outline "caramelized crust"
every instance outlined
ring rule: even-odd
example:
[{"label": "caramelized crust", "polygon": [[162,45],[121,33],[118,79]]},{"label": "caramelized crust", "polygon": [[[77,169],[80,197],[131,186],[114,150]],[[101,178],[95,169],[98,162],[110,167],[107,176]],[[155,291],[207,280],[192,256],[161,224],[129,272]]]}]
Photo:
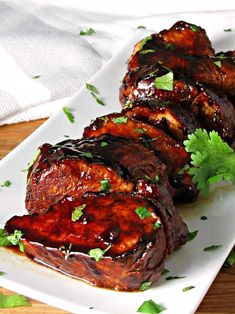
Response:
[{"label": "caramelized crust", "polygon": [[[15,216],[8,221],[5,228],[10,233],[17,229],[23,231],[25,252],[36,261],[97,286],[119,290],[138,290],[141,284],[146,281],[154,282],[159,278],[166,255],[166,240],[161,220],[156,206],[142,197],[128,194],[112,194],[105,195],[95,195],[89,194],[81,199],[74,199],[70,197],[65,198],[53,206],[43,215],[26,215],[21,217]],[[97,248],[104,250],[111,246],[100,261],[95,261],[95,259],[89,256],[89,250]],[[75,208],[82,205],[84,207],[82,216],[77,221],[73,222],[71,216]],[[135,212],[140,206],[148,211],[150,216],[142,219]],[[158,222],[157,228],[153,225]]]}]

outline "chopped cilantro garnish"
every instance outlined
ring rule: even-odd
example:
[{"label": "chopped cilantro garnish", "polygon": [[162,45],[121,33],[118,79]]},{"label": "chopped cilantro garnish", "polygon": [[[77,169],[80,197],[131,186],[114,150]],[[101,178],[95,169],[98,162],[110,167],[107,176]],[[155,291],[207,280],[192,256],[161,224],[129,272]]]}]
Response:
[{"label": "chopped cilantro garnish", "polygon": [[141,218],[139,219],[144,219],[151,216],[151,214],[148,210],[147,207],[143,206],[139,206],[141,207],[136,208],[135,213]]},{"label": "chopped cilantro garnish", "polygon": [[149,289],[150,288],[152,284],[151,281],[146,281],[142,283],[140,287],[140,291],[144,291]]},{"label": "chopped cilantro garnish", "polygon": [[123,117],[112,118],[112,121],[116,124],[122,124],[127,123],[128,119],[128,117],[122,116]]},{"label": "chopped cilantro garnish", "polygon": [[170,272],[168,269],[164,268],[162,272],[161,271],[161,276],[166,274]]},{"label": "chopped cilantro garnish", "polygon": [[218,60],[214,61],[214,64],[219,67],[221,67],[222,63],[221,64],[221,60]]},{"label": "chopped cilantro garnish", "polygon": [[155,78],[155,87],[159,89],[171,91],[173,91],[174,87],[173,85],[174,81],[174,76],[172,71],[169,71],[168,73],[162,76],[158,77]]},{"label": "chopped cilantro garnish", "polygon": [[0,276],[4,275],[5,273],[2,271],[0,271]]},{"label": "chopped cilantro garnish", "polygon": [[73,211],[72,212],[71,216],[71,220],[74,222],[80,219],[80,218],[83,214],[83,212],[84,208],[85,210],[86,204],[82,204],[82,205],[75,207]]},{"label": "chopped cilantro garnish", "polygon": [[224,29],[224,32],[231,32],[233,30],[230,28],[226,29]]},{"label": "chopped cilantro garnish", "polygon": [[171,43],[167,43],[165,46],[166,49],[172,50],[174,47],[175,46]]},{"label": "chopped cilantro garnish", "polygon": [[90,254],[88,255],[96,260],[96,262],[98,262],[102,259],[105,254],[111,247],[111,245],[110,245],[104,250],[103,250],[99,248],[97,248],[89,250],[88,254]]},{"label": "chopped cilantro garnish", "polygon": [[161,221],[158,219],[153,225],[154,229],[157,229],[161,227]]},{"label": "chopped cilantro garnish", "polygon": [[143,55],[154,52],[156,51],[152,49],[147,49],[146,50],[142,50],[141,49],[140,54]]},{"label": "chopped cilantro garnish", "polygon": [[208,219],[207,216],[204,215],[199,218],[202,220],[207,220]]},{"label": "chopped cilantro garnish", "polygon": [[93,154],[89,152],[81,152],[79,153],[81,157],[92,158],[93,156]]},{"label": "chopped cilantro garnish", "polygon": [[36,75],[31,78],[33,79],[37,79],[41,77],[40,75]]},{"label": "chopped cilantro garnish", "polygon": [[106,116],[102,116],[104,117],[99,117],[99,119],[100,119],[105,123],[107,123],[109,120],[110,119]]},{"label": "chopped cilantro garnish", "polygon": [[142,25],[140,25],[136,27],[138,28],[136,29],[146,29],[146,27]]},{"label": "chopped cilantro garnish", "polygon": [[109,193],[111,188],[111,186],[108,179],[102,179],[104,180],[100,180],[101,187],[101,191],[107,193]]},{"label": "chopped cilantro garnish", "polygon": [[215,250],[223,246],[221,245],[212,245],[207,247],[206,248],[205,246],[204,251],[210,251]]},{"label": "chopped cilantro garnish", "polygon": [[156,314],[160,313],[166,309],[161,305],[156,303],[152,300],[146,300],[148,301],[144,301],[140,307],[138,308],[137,312],[141,313],[150,314]]},{"label": "chopped cilantro garnish", "polygon": [[185,292],[195,288],[195,286],[190,286],[183,288],[182,291]]},{"label": "chopped cilantro garnish", "polygon": [[73,114],[71,112],[70,108],[69,108],[66,106],[64,106],[63,109],[63,111],[66,115],[68,119],[71,123],[74,123],[74,119],[75,119]]},{"label": "chopped cilantro garnish", "polygon": [[4,184],[1,184],[1,187],[7,187],[11,186],[11,182],[8,180],[7,180],[2,183]]},{"label": "chopped cilantro garnish", "polygon": [[31,306],[31,304],[24,296],[16,294],[10,295],[3,295],[1,292],[0,295],[0,308],[9,308],[21,306]]},{"label": "chopped cilantro garnish", "polygon": [[156,174],[153,180],[154,184],[157,184],[159,181],[159,176],[157,175]]},{"label": "chopped cilantro garnish", "polygon": [[235,262],[235,252],[233,249],[228,256],[223,266],[231,268],[229,267],[232,267]]},{"label": "chopped cilantro garnish", "polygon": [[202,194],[207,194],[209,190],[209,186],[222,180],[227,181],[231,181],[234,185],[235,181],[235,155],[233,149],[225,142],[221,138],[216,131],[212,131],[208,134],[206,130],[198,129],[193,133],[189,135],[187,140],[184,141],[185,149],[188,153],[191,153],[191,167],[188,172],[193,176],[193,181]]},{"label": "chopped cilantro garnish", "polygon": [[190,232],[188,233],[187,237],[187,241],[191,241],[197,236],[198,230],[194,230],[196,231]]},{"label": "chopped cilantro garnish", "polygon": [[186,276],[169,276],[168,278],[167,276],[165,280],[169,281],[172,280],[186,278]]},{"label": "chopped cilantro garnish", "polygon": [[108,143],[104,141],[101,142],[101,147],[104,147],[108,145]]},{"label": "chopped cilantro garnish", "polygon": [[140,134],[143,134],[145,132],[144,129],[140,128],[136,128],[135,131]]},{"label": "chopped cilantro garnish", "polygon": [[91,94],[95,99],[97,103],[103,106],[105,106],[105,104],[102,99],[99,98],[96,94],[92,93]]},{"label": "chopped cilantro garnish", "polygon": [[126,100],[128,101],[124,104],[123,109],[127,109],[132,108],[133,104],[131,100]]},{"label": "chopped cilantro garnish", "polygon": [[88,83],[86,83],[86,88],[91,92],[95,94],[99,94],[99,93],[95,86]]},{"label": "chopped cilantro garnish", "polygon": [[13,234],[8,234],[4,229],[0,229],[0,246],[4,246],[19,245],[20,251],[23,252],[24,252],[24,247],[22,241],[21,241],[23,234],[21,231],[17,230],[15,230]]},{"label": "chopped cilantro garnish", "polygon": [[87,29],[86,31],[82,30],[80,31],[79,35],[83,36],[90,35],[94,34],[95,32],[96,31],[92,28]]},{"label": "chopped cilantro garnish", "polygon": [[199,27],[193,24],[191,25],[191,29],[193,32],[197,32],[199,29]]},{"label": "chopped cilantro garnish", "polygon": [[141,45],[140,49],[142,49],[147,42],[152,39],[152,36],[149,36],[145,38],[141,41],[140,45]]}]

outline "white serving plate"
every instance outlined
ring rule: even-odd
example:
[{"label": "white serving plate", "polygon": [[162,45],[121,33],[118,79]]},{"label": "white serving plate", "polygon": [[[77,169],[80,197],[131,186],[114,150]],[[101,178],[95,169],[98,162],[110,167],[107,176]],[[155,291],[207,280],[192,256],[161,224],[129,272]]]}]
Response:
[{"label": "white serving plate", "polygon": [[[94,287],[32,262],[26,257],[18,255],[6,249],[0,248],[0,270],[6,273],[0,277],[0,285],[9,289],[51,305],[74,313],[85,314],[89,313],[134,314],[143,301],[152,299],[166,307],[165,313],[176,313],[187,314],[194,313],[229,253],[235,243],[235,188],[227,186],[214,189],[208,198],[186,206],[181,206],[180,211],[188,225],[190,231],[198,230],[198,236],[175,253],[168,259],[166,266],[170,271],[169,276],[186,276],[186,278],[170,281],[165,281],[166,274],[151,289],[141,293],[128,293],[111,291]],[[118,99],[118,92],[119,86],[126,69],[126,61],[132,50],[134,44],[141,38],[147,35],[147,31],[137,32],[135,37],[123,48],[121,52],[106,65],[93,79],[90,83],[96,86],[106,104],[104,107],[97,104],[88,91],[84,88],[74,97],[69,106],[76,118],[75,123],[71,124],[61,110],[45,123],[5,158],[0,162],[0,183],[9,180],[13,183],[9,188],[1,188],[0,195],[0,228],[11,216],[25,214],[24,203],[26,183],[25,173],[21,171],[33,157],[38,146],[46,142],[55,143],[65,139],[64,134],[76,139],[81,136],[83,129],[90,121],[98,116],[120,110]],[[200,25],[205,28],[217,51],[235,49],[232,45],[235,40],[235,11],[225,12],[168,15],[156,17],[156,32],[169,27],[178,20],[182,19]],[[217,250],[204,253],[203,248],[213,244],[223,246]],[[181,289],[191,285],[196,288],[184,293]],[[224,28],[232,28],[234,31],[229,33],[223,32]],[[201,215],[206,215],[209,219],[204,221],[200,220]]]}]

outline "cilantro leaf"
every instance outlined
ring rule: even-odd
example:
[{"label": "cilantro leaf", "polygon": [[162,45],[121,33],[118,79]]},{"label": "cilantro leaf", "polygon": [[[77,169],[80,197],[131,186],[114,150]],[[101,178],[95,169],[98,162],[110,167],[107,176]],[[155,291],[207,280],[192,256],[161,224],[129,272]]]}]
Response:
[{"label": "cilantro leaf", "polygon": [[210,185],[217,183],[221,181],[231,181],[234,185],[235,181],[235,155],[233,150],[228,144],[223,141],[216,131],[212,131],[208,134],[206,130],[198,129],[193,133],[189,135],[187,140],[184,141],[185,149],[187,152],[191,153],[191,167],[188,172],[193,176],[193,181],[197,186],[201,193],[205,195],[208,193]]},{"label": "cilantro leaf", "polygon": [[151,35],[143,39],[140,43],[140,49],[142,49],[147,42],[152,39],[152,36]]},{"label": "cilantro leaf", "polygon": [[7,187],[11,186],[11,182],[8,180],[6,180],[6,182],[5,180],[1,186],[2,187]]},{"label": "cilantro leaf", "polygon": [[71,112],[70,108],[69,108],[66,106],[64,106],[63,109],[63,111],[66,115],[68,119],[71,123],[74,123],[74,119],[75,119],[73,114]]},{"label": "cilantro leaf", "polygon": [[230,28],[226,29],[224,29],[224,32],[231,32],[233,30]]},{"label": "cilantro leaf", "polygon": [[140,25],[136,27],[138,28],[136,29],[146,29],[146,27],[142,25]]},{"label": "cilantro leaf", "polygon": [[140,53],[141,55],[145,55],[146,54],[155,52],[155,50],[151,49],[147,49],[145,50],[141,50]]},{"label": "cilantro leaf", "polygon": [[100,180],[101,187],[101,191],[107,193],[109,193],[111,188],[111,186],[108,179],[102,179],[104,180]]},{"label": "cilantro leaf", "polygon": [[101,143],[101,147],[105,147],[109,144],[107,142],[103,141]]},{"label": "cilantro leaf", "polygon": [[37,79],[41,77],[40,75],[36,75],[31,78],[33,79]]},{"label": "cilantro leaf", "polygon": [[91,35],[95,33],[95,30],[92,28],[90,28],[84,31],[85,30],[82,30],[80,31],[79,35],[84,36]]},{"label": "cilantro leaf", "polygon": [[135,213],[138,215],[140,219],[144,219],[148,217],[151,217],[151,213],[148,211],[147,207],[143,206],[139,206],[141,207],[136,208]]},{"label": "cilantro leaf", "polygon": [[4,229],[0,229],[0,246],[4,246],[19,245],[20,251],[23,252],[24,252],[24,247],[22,241],[21,241],[23,234],[20,230],[15,230],[13,234],[8,234]]},{"label": "cilantro leaf", "polygon": [[190,290],[195,288],[195,286],[190,286],[183,288],[182,291],[185,292],[189,291]]},{"label": "cilantro leaf", "polygon": [[24,296],[16,294],[10,295],[3,295],[1,292],[0,295],[0,308],[9,308],[21,306],[31,306],[31,304]]},{"label": "cilantro leaf", "polygon": [[98,262],[102,259],[105,254],[111,247],[111,245],[110,245],[104,250],[103,250],[99,248],[97,248],[89,250],[88,254],[90,254],[88,255],[96,260],[96,262]]},{"label": "cilantro leaf", "polygon": [[171,272],[167,269],[165,267],[161,273],[161,276],[166,275],[164,274]]},{"label": "cilantro leaf", "polygon": [[197,236],[198,230],[194,230],[196,231],[190,232],[188,233],[187,238],[187,242],[190,241],[191,241]]},{"label": "cilantro leaf", "polygon": [[91,92],[95,94],[99,94],[98,90],[97,89],[94,85],[87,83],[86,84],[86,88]]},{"label": "cilantro leaf", "polygon": [[221,245],[212,245],[207,247],[206,248],[205,246],[204,251],[210,251],[215,250],[223,246]]},{"label": "cilantro leaf", "polygon": [[6,272],[0,271],[0,276],[4,275],[5,273]]},{"label": "cilantro leaf", "polygon": [[156,77],[155,82],[155,87],[159,89],[171,91],[173,91],[174,87],[173,85],[174,81],[174,76],[172,71],[169,71],[168,73],[159,77]]},{"label": "cilantro leaf", "polygon": [[81,152],[79,153],[81,157],[92,158],[93,157],[92,153],[88,152]]},{"label": "cilantro leaf", "polygon": [[74,223],[75,222],[80,219],[80,218],[83,214],[83,210],[85,209],[86,205],[87,204],[82,204],[82,205],[75,207],[73,211],[72,210],[71,219]]},{"label": "cilantro leaf", "polygon": [[127,123],[128,119],[129,118],[124,116],[122,117],[112,118],[112,121],[116,124],[122,124]]},{"label": "cilantro leaf", "polygon": [[140,291],[144,291],[149,289],[150,288],[152,284],[151,281],[146,281],[142,283],[140,287]]},{"label": "cilantro leaf", "polygon": [[226,267],[230,268],[231,267],[232,267],[235,262],[235,252],[233,249],[229,254],[223,266]]},{"label": "cilantro leaf", "polygon": [[160,313],[166,309],[161,305],[156,303],[153,300],[149,299],[151,300],[144,301],[140,307],[138,308],[137,312],[141,313],[152,314],[156,314]]},{"label": "cilantro leaf", "polygon": [[162,224],[159,218],[153,225],[153,226],[155,230],[161,227]]},{"label": "cilantro leaf", "polygon": [[199,31],[200,28],[198,28],[200,27],[194,24],[191,25],[191,29],[194,33],[195,32]]},{"label": "cilantro leaf", "polygon": [[105,104],[102,99],[99,98],[96,94],[92,93],[91,94],[95,99],[97,103],[103,106],[105,106]]},{"label": "cilantro leaf", "polygon": [[221,60],[218,60],[214,61],[214,64],[219,67],[221,67],[222,63],[221,64]]}]

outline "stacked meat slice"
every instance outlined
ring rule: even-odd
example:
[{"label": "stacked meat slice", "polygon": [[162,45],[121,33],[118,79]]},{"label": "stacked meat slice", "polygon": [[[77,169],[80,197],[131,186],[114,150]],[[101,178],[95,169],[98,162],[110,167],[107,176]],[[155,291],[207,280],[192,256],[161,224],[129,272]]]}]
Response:
[{"label": "stacked meat slice", "polygon": [[[10,233],[17,229],[23,231],[23,240],[26,254],[38,262],[95,285],[118,290],[139,290],[142,284],[147,281],[154,282],[158,280],[167,257],[187,241],[188,229],[174,206],[174,202],[192,201],[197,198],[198,192],[190,175],[186,171],[179,171],[190,162],[190,157],[184,149],[182,141],[199,126],[208,130],[215,129],[228,143],[233,140],[235,121],[235,111],[232,103],[235,93],[235,68],[233,52],[221,53],[216,55],[204,30],[197,26],[183,22],[177,22],[172,28],[145,38],[136,45],[128,65],[129,72],[125,75],[120,91],[120,100],[123,105],[123,111],[100,117],[85,128],[82,139],[65,141],[55,145],[45,144],[40,147],[40,153],[28,174],[26,205],[30,215],[21,217],[15,216],[6,223],[6,230]],[[174,75],[172,88],[157,87],[156,80],[170,72]]]}]

